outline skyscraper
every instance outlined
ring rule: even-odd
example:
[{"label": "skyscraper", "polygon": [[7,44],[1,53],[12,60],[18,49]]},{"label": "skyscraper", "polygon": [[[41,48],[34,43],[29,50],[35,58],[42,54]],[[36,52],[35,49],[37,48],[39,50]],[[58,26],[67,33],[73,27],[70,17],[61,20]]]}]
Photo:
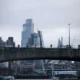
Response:
[{"label": "skyscraper", "polygon": [[44,47],[43,38],[42,33],[43,32],[39,31],[38,32],[40,39],[40,47]]},{"label": "skyscraper", "polygon": [[[25,24],[23,24],[22,38],[21,43],[21,47],[43,47],[43,38],[41,30],[40,32],[39,30],[36,34],[34,31],[34,24],[32,20],[33,19],[27,19]],[[20,65],[25,65],[25,66],[33,64],[37,65],[39,63],[41,66],[43,61],[41,60],[25,60],[20,62],[22,64]]]},{"label": "skyscraper", "polygon": [[31,34],[34,33],[34,24],[32,20],[33,19],[27,19],[25,24],[23,24],[22,39],[21,42],[21,47],[26,47],[26,46],[28,43],[29,38],[31,38]]},{"label": "skyscraper", "polygon": [[13,37],[8,37],[8,39],[5,44],[5,47],[15,47],[15,43]]},{"label": "skyscraper", "polygon": [[1,37],[0,38],[0,47],[4,47],[4,43]]},{"label": "skyscraper", "polygon": [[58,41],[58,48],[62,48],[63,44],[63,37],[61,37],[61,41],[59,38]]},{"label": "skyscraper", "polygon": [[40,38],[38,33],[33,33],[32,35],[31,33],[31,38],[29,38],[28,43],[28,47],[40,47]]},{"label": "skyscraper", "polygon": [[58,41],[58,48],[60,48],[61,42],[59,38]]},{"label": "skyscraper", "polygon": [[61,37],[61,48],[63,45],[63,37]]}]

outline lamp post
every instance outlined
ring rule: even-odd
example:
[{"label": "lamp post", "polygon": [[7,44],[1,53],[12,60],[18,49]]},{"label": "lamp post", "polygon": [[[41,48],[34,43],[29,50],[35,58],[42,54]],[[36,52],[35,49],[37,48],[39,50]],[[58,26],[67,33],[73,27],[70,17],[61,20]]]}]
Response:
[{"label": "lamp post", "polygon": [[70,27],[71,23],[67,24],[69,25],[69,49],[71,47],[70,44]]}]

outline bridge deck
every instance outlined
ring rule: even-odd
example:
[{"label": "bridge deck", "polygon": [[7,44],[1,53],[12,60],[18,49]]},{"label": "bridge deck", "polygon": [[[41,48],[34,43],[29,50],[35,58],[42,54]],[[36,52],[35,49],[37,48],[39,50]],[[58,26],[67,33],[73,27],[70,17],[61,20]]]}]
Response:
[{"label": "bridge deck", "polygon": [[80,49],[70,49],[64,48],[66,49],[54,48],[17,48],[13,47],[15,48],[0,48],[0,62],[8,61],[17,60],[33,59],[47,59],[62,60],[78,60],[79,62],[80,58]]}]

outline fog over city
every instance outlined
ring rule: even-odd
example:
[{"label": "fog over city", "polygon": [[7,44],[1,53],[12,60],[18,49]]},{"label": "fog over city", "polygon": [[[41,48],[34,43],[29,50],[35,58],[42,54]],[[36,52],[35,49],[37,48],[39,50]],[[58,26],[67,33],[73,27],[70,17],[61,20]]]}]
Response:
[{"label": "fog over city", "polygon": [[[33,19],[35,31],[40,30],[42,31],[43,35],[44,43],[47,48],[50,44],[53,44],[53,47],[56,47],[58,43],[58,38],[63,37],[63,43],[64,45],[68,44],[68,24],[71,23],[71,44],[73,44],[75,46],[79,44],[80,44],[80,36],[79,38],[80,32],[80,0],[0,0],[0,35],[5,42],[9,36],[15,37],[14,38],[15,43],[16,41],[16,45],[19,44],[21,44],[21,32],[23,28],[23,24],[24,24],[26,19]],[[75,38],[75,42],[74,40]]]}]

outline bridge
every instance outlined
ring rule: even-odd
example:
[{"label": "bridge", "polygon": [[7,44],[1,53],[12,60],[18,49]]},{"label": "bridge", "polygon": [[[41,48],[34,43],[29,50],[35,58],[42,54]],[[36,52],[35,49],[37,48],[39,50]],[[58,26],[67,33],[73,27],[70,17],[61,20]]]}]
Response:
[{"label": "bridge", "polygon": [[20,48],[14,47],[8,48],[10,47],[6,48],[0,48],[0,62],[12,61],[21,60],[36,59],[47,59],[62,60],[75,60],[80,61],[80,49],[65,48]]}]

